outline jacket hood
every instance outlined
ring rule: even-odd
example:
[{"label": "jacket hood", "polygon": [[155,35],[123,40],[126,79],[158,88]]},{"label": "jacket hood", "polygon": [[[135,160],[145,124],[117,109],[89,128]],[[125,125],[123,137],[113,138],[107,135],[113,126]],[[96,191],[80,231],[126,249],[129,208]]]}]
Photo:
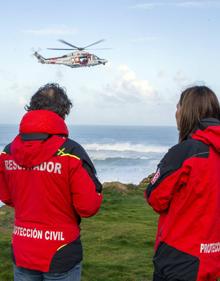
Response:
[{"label": "jacket hood", "polygon": [[68,135],[68,130],[66,125],[63,119],[57,114],[51,111],[45,110],[34,110],[26,113],[23,117],[20,123],[19,133],[45,133],[53,135],[55,134]]},{"label": "jacket hood", "polygon": [[34,110],[26,113],[23,117],[21,121],[19,130],[19,134],[13,141],[11,145],[11,153],[16,163],[21,166],[29,168],[40,164],[50,159],[56,152],[59,148],[65,141],[68,134],[68,130],[66,125],[64,121],[60,116],[55,113],[51,111],[45,110]]},{"label": "jacket hood", "polygon": [[213,118],[205,118],[200,121],[198,128],[192,135],[192,139],[196,139],[214,147],[219,153],[220,151],[220,120]]}]

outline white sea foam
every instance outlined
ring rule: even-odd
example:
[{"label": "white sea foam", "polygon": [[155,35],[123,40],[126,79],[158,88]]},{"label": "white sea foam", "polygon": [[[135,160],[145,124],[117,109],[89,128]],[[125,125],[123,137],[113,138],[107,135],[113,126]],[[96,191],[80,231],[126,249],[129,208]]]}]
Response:
[{"label": "white sea foam", "polygon": [[102,151],[123,152],[128,152],[147,153],[166,153],[169,148],[168,146],[152,145],[137,144],[133,144],[128,142],[123,142],[125,143],[101,143],[103,144],[98,143],[84,144],[85,149],[89,151]]},{"label": "white sea foam", "polygon": [[98,152],[98,154],[94,153],[90,153],[90,158],[91,156],[92,160],[105,161],[118,161],[116,160],[121,161],[119,160],[123,161],[128,160],[126,161],[133,160],[149,160],[152,158],[150,157],[144,156],[140,156],[140,157],[133,155],[135,156],[131,155],[121,155],[118,157],[116,156],[99,154]]}]

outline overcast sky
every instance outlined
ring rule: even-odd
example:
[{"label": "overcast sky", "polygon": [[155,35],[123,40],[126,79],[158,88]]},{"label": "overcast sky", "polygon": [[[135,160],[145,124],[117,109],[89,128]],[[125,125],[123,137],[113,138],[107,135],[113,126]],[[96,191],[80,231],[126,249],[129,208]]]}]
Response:
[{"label": "overcast sky", "polygon": [[[38,88],[48,82],[56,82],[65,87],[74,104],[74,107],[67,121],[72,124],[151,125],[174,125],[174,116],[176,104],[181,91],[187,86],[197,83],[209,86],[218,94],[220,90],[219,80],[220,42],[219,30],[220,26],[220,1],[197,1],[175,0],[151,1],[119,0],[115,1],[87,0],[82,1],[64,0],[12,1],[8,0],[1,3],[0,18],[1,50],[0,71],[0,123],[18,123],[24,111],[23,107]],[[93,51],[96,55],[109,61],[108,65],[77,69],[72,69],[64,66],[39,64],[31,54],[34,50],[38,50],[45,57],[64,55],[62,51],[48,51],[46,47],[65,47],[56,40],[61,38],[78,46],[86,45],[103,38],[107,40],[98,47],[111,47],[111,50]]]}]

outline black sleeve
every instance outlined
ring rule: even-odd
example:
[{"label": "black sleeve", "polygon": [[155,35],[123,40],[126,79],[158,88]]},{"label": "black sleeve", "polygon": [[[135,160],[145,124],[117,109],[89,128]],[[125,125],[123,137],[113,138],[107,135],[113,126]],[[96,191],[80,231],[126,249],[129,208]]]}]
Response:
[{"label": "black sleeve", "polygon": [[153,178],[147,188],[146,192],[147,198],[149,198],[153,190],[157,188],[163,181],[165,179],[171,175],[179,169],[180,169],[184,162],[186,160],[192,157],[208,157],[209,153],[209,146],[199,141],[192,139],[188,139],[182,143],[178,144],[171,148],[158,165],[157,170]]},{"label": "black sleeve", "polygon": [[10,150],[11,144],[9,144],[5,146],[3,150],[3,152],[7,153],[8,154],[12,153],[11,152]]},{"label": "black sleeve", "polygon": [[87,172],[93,181],[96,187],[96,191],[99,193],[103,192],[102,191],[102,185],[97,176],[97,173],[93,163],[85,150],[81,145],[74,141],[70,139],[67,139],[67,140],[60,149],[61,150],[63,150],[65,154],[66,153],[72,154],[80,158],[81,161],[84,168]]}]

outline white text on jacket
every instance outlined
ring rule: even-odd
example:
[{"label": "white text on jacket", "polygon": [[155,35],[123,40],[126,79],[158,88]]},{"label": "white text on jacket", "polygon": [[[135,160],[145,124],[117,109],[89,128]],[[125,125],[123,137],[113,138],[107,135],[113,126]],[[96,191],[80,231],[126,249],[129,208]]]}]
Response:
[{"label": "white text on jacket", "polygon": [[36,239],[42,239],[54,241],[63,241],[65,240],[63,236],[64,236],[62,231],[41,230],[35,229],[37,228],[31,229],[33,228],[28,228],[16,226],[14,226],[13,234],[19,236]]},{"label": "white text on jacket", "polygon": [[31,168],[22,167],[17,164],[14,160],[5,160],[5,169],[8,170],[30,170],[45,171],[49,173],[55,173],[61,174],[61,170],[62,166],[61,163],[55,162],[49,161],[51,162],[44,162],[39,165],[35,166]]},{"label": "white text on jacket", "polygon": [[200,253],[206,253],[204,254],[215,253],[220,252],[220,242],[215,242],[217,243],[201,244],[200,247]]}]

